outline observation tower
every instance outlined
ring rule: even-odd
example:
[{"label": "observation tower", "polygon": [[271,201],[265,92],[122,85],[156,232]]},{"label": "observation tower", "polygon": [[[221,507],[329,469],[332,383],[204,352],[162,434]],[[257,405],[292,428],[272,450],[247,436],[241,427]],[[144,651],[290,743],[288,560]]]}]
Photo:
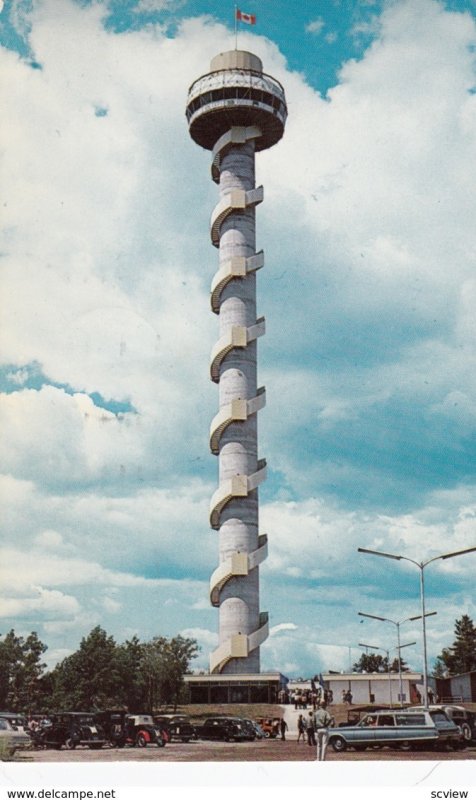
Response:
[{"label": "observation tower", "polygon": [[219,387],[219,409],[210,426],[210,449],[218,458],[219,484],[210,502],[210,526],[219,533],[219,562],[210,579],[210,601],[219,611],[219,646],[210,656],[210,673],[229,675],[256,674],[260,672],[260,646],[268,636],[268,614],[259,610],[259,566],[267,556],[267,536],[259,532],[258,486],[266,479],[266,460],[259,457],[257,417],[266,402],[265,388],[257,385],[257,341],[265,332],[265,319],[256,312],[256,272],[264,266],[264,251],[256,252],[255,209],[263,200],[263,186],[255,187],[255,153],[273,146],[283,136],[287,113],[284,90],[277,80],[264,73],[261,60],[250,52],[234,50],[219,54],[211,62],[210,71],[191,84],[188,94],[186,113],[192,140],[212,152],[211,177],[219,188],[219,200],[211,215],[210,232],[212,244],[218,249],[219,264],[211,286],[211,309],[218,316],[219,335],[210,357],[210,377]]}]

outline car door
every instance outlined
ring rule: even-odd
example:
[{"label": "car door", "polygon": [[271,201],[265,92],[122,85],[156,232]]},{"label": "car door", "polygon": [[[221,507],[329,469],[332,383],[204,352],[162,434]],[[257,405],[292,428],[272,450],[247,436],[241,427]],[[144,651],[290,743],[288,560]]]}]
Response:
[{"label": "car door", "polygon": [[379,743],[383,745],[389,744],[395,741],[397,737],[397,731],[395,725],[395,718],[393,714],[385,713],[387,714],[379,714],[377,720],[377,724],[375,728],[375,737],[376,743]]},{"label": "car door", "polygon": [[375,743],[375,734],[377,718],[373,713],[372,715],[366,715],[356,726],[344,727],[340,730],[349,745],[366,745],[370,746]]}]

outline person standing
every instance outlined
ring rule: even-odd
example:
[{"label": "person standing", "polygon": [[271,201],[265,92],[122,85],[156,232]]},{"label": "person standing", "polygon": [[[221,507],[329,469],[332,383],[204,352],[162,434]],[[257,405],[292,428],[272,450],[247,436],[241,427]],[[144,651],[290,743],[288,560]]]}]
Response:
[{"label": "person standing", "polygon": [[316,745],[315,730],[315,725],[314,712],[310,711],[306,719],[306,729],[308,741],[308,746]]},{"label": "person standing", "polygon": [[326,705],[323,701],[315,714],[315,722],[317,738],[317,760],[324,761],[329,738],[329,733],[328,728],[334,725],[335,720],[326,709]]},{"label": "person standing", "polygon": [[302,740],[304,744],[306,739],[305,733],[306,735],[306,728],[304,719],[302,714],[300,714],[297,723],[298,735],[297,739],[297,743],[299,743],[302,735]]},{"label": "person standing", "polygon": [[281,740],[284,741],[286,740],[285,733],[287,729],[288,731],[288,726],[284,718],[281,718],[280,725]]}]

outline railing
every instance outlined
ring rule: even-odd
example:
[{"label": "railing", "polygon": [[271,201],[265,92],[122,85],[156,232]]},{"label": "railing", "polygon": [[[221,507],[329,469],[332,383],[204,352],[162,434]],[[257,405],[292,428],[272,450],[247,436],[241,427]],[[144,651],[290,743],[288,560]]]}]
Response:
[{"label": "railing", "polygon": [[197,79],[189,88],[188,97],[188,104],[205,92],[223,88],[240,87],[248,87],[267,92],[276,96],[285,104],[286,103],[284,90],[281,84],[275,79],[267,74],[250,70],[244,70],[235,68],[206,74]]}]

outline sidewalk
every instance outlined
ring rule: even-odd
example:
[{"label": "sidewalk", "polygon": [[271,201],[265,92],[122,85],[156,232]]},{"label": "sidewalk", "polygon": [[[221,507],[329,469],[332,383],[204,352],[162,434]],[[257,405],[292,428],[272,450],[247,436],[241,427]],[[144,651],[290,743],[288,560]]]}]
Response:
[{"label": "sidewalk", "polygon": [[[288,726],[288,730],[286,733],[286,738],[290,740],[297,740],[298,735],[297,722],[299,715],[302,714],[305,720],[312,708],[313,707],[309,704],[307,709],[295,709],[293,704],[279,706],[283,711],[283,716]],[[336,726],[339,722],[344,720],[348,707],[337,704],[332,704],[326,708],[331,715],[335,717],[336,721]]]}]

